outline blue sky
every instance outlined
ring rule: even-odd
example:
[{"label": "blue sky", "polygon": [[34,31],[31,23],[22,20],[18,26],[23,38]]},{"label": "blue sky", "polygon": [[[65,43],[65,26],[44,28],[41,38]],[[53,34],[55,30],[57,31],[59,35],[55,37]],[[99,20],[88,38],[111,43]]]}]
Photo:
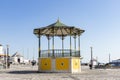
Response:
[{"label": "blue sky", "polygon": [[[60,21],[67,25],[75,26],[81,28],[85,30],[85,33],[82,34],[81,39],[81,54],[83,57],[83,61],[85,62],[89,62],[90,58],[90,48],[92,45],[93,49],[93,53],[95,58],[98,57],[99,62],[108,62],[108,55],[111,54],[111,60],[120,58],[120,36],[119,38],[120,30],[120,0],[0,0],[0,42],[5,48],[8,43],[10,46],[10,54],[12,54],[16,52],[17,51],[21,53],[27,58],[28,58],[32,59],[33,55],[34,55],[37,60],[37,58],[38,40],[34,34],[33,35],[33,30],[34,28],[43,27],[56,22],[59,16]],[[43,43],[43,49],[47,48],[44,46],[46,39],[47,38],[43,38],[42,45]]]}]

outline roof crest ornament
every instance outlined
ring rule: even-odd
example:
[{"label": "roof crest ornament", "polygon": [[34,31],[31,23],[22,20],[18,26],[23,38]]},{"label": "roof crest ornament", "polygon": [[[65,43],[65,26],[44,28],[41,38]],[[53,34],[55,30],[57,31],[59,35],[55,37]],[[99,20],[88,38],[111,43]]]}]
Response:
[{"label": "roof crest ornament", "polygon": [[58,16],[57,22],[61,22],[60,21]]}]

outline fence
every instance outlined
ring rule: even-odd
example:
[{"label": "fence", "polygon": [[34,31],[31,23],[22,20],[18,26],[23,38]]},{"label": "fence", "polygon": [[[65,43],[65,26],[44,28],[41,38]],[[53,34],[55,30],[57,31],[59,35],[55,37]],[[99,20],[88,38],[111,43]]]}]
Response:
[{"label": "fence", "polygon": [[80,51],[73,50],[67,49],[53,49],[55,50],[49,49],[51,50],[41,50],[41,57],[71,57],[69,56],[74,57],[80,57]]}]

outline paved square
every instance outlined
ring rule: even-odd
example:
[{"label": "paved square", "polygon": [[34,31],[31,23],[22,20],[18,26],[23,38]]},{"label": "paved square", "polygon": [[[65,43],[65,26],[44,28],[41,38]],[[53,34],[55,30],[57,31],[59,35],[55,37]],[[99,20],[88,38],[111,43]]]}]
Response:
[{"label": "paved square", "polygon": [[89,68],[87,67],[82,67],[82,72],[78,74],[64,73],[38,73],[37,70],[37,66],[33,66],[33,67],[30,65],[11,65],[11,68],[9,69],[0,69],[0,80],[120,80],[120,69],[97,69],[89,70]]}]

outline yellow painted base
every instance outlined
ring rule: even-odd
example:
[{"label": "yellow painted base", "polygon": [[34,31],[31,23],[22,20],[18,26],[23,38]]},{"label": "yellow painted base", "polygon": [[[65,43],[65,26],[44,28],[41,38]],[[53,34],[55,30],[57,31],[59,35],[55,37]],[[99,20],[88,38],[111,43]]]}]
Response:
[{"label": "yellow painted base", "polygon": [[40,62],[40,66],[39,64],[41,70],[51,70],[51,65],[52,67],[51,62],[51,58],[41,58]]},{"label": "yellow painted base", "polygon": [[80,58],[76,57],[65,57],[67,58],[63,57],[59,58],[61,57],[57,58],[39,58],[38,62],[39,60],[38,71],[43,72],[68,72],[75,73],[73,72],[77,73],[75,72],[81,72],[81,67]]},{"label": "yellow painted base", "polygon": [[69,70],[69,58],[56,58],[55,63],[56,63],[55,68],[56,66],[56,70]]},{"label": "yellow painted base", "polygon": [[72,68],[72,73],[77,72],[81,72],[81,66],[80,59],[78,58],[72,58],[71,64],[72,62],[72,67],[71,70]]}]

